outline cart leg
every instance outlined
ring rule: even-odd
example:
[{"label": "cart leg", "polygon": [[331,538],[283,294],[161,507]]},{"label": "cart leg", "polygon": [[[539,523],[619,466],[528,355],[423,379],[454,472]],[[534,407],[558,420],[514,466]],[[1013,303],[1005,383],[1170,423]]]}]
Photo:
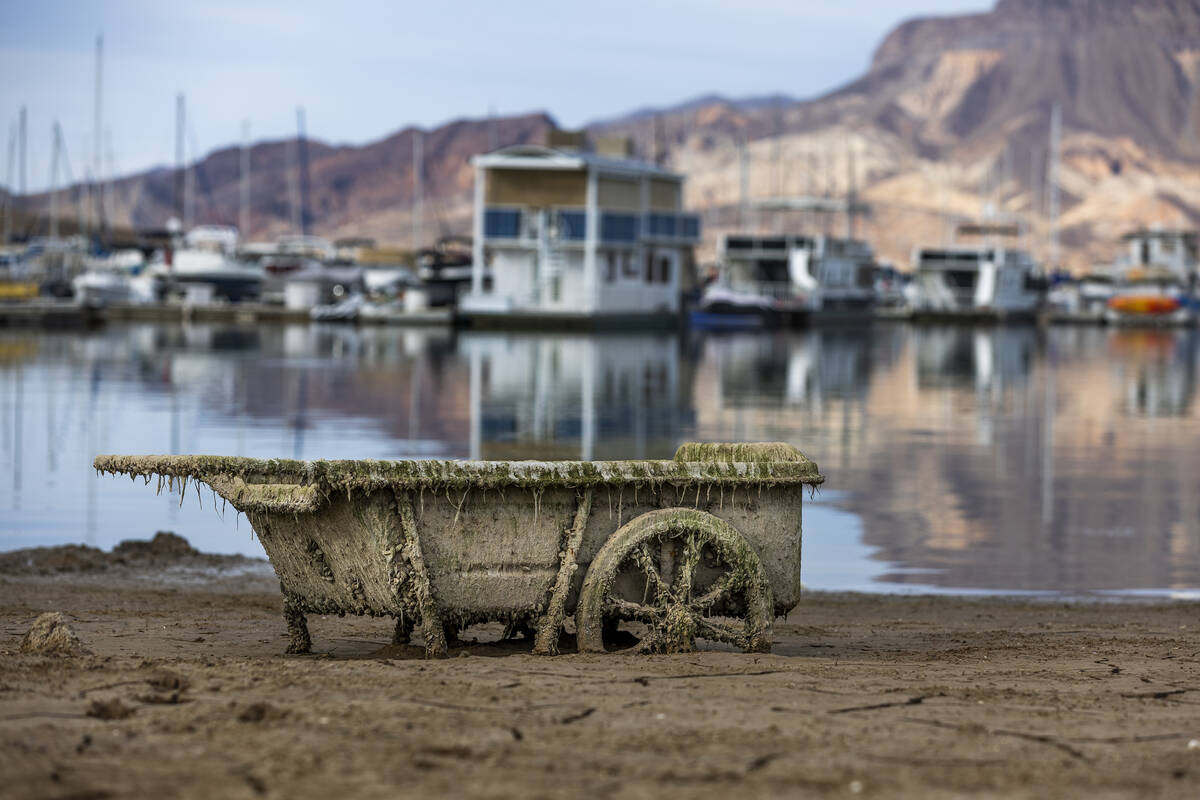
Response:
[{"label": "cart leg", "polygon": [[427,658],[443,658],[447,656],[447,648],[445,632],[433,597],[416,527],[411,495],[398,493],[397,498],[404,542],[403,552],[412,570],[412,597],[420,618],[420,629],[424,639]]},{"label": "cart leg", "polygon": [[305,616],[300,606],[291,599],[285,596],[283,612],[289,636],[289,643],[286,650],[286,654],[306,654],[311,652],[311,640]]},{"label": "cart leg", "polygon": [[392,640],[392,644],[397,645],[405,645],[410,643],[411,638],[411,634],[414,628],[414,621],[407,617],[403,615],[396,618],[396,622]]},{"label": "cart leg", "polygon": [[577,566],[576,559],[591,508],[593,496],[593,490],[589,489],[579,495],[573,523],[562,544],[559,569],[555,582],[548,599],[546,611],[539,621],[533,651],[537,655],[557,655],[559,651],[558,645],[564,622],[566,601]]}]

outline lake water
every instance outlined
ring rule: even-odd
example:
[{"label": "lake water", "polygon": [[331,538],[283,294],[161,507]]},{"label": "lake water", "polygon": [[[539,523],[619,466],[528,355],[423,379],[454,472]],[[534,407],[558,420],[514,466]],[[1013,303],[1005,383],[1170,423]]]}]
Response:
[{"label": "lake water", "polygon": [[816,589],[1200,596],[1200,417],[1196,393],[1200,339],[1195,332],[1022,327],[968,328],[878,324],[868,328],[746,335],[540,335],[312,326],[275,327],[116,325],[85,334],[0,330],[0,549],[79,542],[109,548],[120,540],[172,529],[205,551],[263,554],[246,521],[190,494],[186,500],[122,479],[96,476],[89,465],[97,453],[195,453],[298,458],[669,459],[680,442],[691,440],[789,441],[818,462],[827,481],[804,511],[804,584]]}]

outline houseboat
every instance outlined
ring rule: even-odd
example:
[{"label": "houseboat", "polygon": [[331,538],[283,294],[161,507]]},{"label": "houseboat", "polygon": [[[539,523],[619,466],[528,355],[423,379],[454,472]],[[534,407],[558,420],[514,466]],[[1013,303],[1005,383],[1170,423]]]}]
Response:
[{"label": "houseboat", "polygon": [[1031,256],[1025,251],[985,245],[955,245],[941,248],[920,248],[914,254],[917,289],[917,304],[913,317],[957,319],[1003,320],[1033,318],[1038,311],[1045,293],[1046,285]]},{"label": "houseboat", "polygon": [[869,317],[876,302],[875,278],[877,266],[874,253],[869,244],[860,240],[822,235],[762,235],[730,234],[721,239],[718,278],[705,289],[692,320],[701,327],[736,327],[736,320],[746,323],[740,327],[768,326],[772,324],[802,324],[810,321]]},{"label": "houseboat", "polygon": [[693,269],[693,249],[700,235],[699,216],[683,212],[683,176],[628,157],[628,148],[605,146],[591,152],[581,138],[564,146],[518,145],[475,157],[474,224],[470,290],[459,297],[459,323],[473,327],[625,328],[669,328],[679,325],[682,273]]}]

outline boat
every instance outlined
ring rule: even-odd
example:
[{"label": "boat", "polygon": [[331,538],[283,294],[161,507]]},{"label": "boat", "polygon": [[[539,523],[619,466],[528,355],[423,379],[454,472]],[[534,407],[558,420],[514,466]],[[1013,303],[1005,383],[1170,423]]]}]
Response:
[{"label": "boat", "polygon": [[829,321],[838,318],[868,318],[876,302],[876,261],[871,246],[861,240],[831,236],[728,234],[721,239],[718,278],[704,290],[698,308],[716,311],[701,312],[743,317],[754,308],[769,308],[768,318],[778,323],[802,324],[812,321]]},{"label": "boat", "polygon": [[1128,249],[1125,255],[1109,268],[1115,278],[1110,296],[1106,299],[1104,317],[1108,323],[1124,325],[1187,325],[1194,321],[1197,302],[1196,292],[1197,274],[1197,234],[1191,231],[1154,229],[1139,229],[1123,236]]},{"label": "boat", "polygon": [[[431,307],[452,306],[457,305],[460,295],[470,290],[473,278],[473,266],[470,240],[459,237],[442,237],[434,247],[418,251],[415,261],[419,288],[425,292],[427,305]],[[482,281],[485,292],[492,285],[492,269],[485,264]]]},{"label": "boat", "polygon": [[692,327],[701,330],[752,330],[777,327],[780,323],[780,315],[771,299],[754,292],[741,292],[715,282],[705,289],[689,318]]},{"label": "boat", "polygon": [[1182,278],[1169,269],[1148,267],[1131,269],[1124,274],[1106,304],[1105,320],[1113,324],[1125,324],[1178,325],[1187,324],[1192,320],[1193,310],[1189,301],[1189,288]]},{"label": "boat", "polygon": [[1009,320],[1014,319],[1032,319],[1038,311],[1045,293],[1045,282],[1031,256],[1026,251],[982,245],[955,245],[950,247],[918,249],[914,255],[918,298],[914,316],[928,318]]},{"label": "boat", "polygon": [[467,327],[614,328],[674,328],[680,323],[682,274],[692,269],[693,250],[701,234],[699,216],[683,212],[683,176],[631,157],[628,141],[598,141],[592,150],[583,135],[566,136],[554,131],[545,145],[517,145],[473,158],[475,185],[470,288],[459,299],[457,319]]},{"label": "boat", "polygon": [[240,261],[235,256],[238,237],[238,230],[230,226],[205,225],[196,227],[183,236],[175,238],[171,245],[156,253],[148,271],[166,281],[168,293],[180,294],[194,301],[221,299],[233,302],[259,298],[264,276],[260,268]]}]

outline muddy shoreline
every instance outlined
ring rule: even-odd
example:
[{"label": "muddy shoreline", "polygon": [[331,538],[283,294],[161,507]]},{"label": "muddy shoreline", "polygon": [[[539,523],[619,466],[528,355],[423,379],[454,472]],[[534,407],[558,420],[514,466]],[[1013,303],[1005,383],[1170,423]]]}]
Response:
[{"label": "muddy shoreline", "polygon": [[[1200,604],[1192,602],[1063,603],[1040,600],[809,594],[777,631],[771,655],[707,652],[673,656],[532,656],[530,642],[498,642],[497,628],[472,629],[445,661],[424,661],[421,642],[392,646],[389,619],[312,617],[313,656],[283,656],[287,640],[277,583],[261,561],[200,555],[166,539],[158,547],[113,554],[45,552],[38,557],[0,555],[0,797],[323,797],[335,792],[354,796],[559,797],[770,796],[885,797],[1195,797],[1200,795]],[[39,613],[61,611],[90,654],[45,656],[18,652],[21,639]]]}]

